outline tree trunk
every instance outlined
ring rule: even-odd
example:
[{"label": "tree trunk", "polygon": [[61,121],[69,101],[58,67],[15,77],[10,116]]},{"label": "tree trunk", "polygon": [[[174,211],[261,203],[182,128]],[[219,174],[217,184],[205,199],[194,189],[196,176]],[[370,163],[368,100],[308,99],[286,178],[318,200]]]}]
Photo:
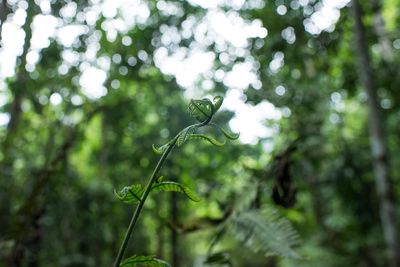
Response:
[{"label": "tree trunk", "polygon": [[[7,127],[6,134],[0,145],[0,148],[4,156],[0,163],[0,172],[1,178],[9,182],[0,185],[0,190],[3,192],[7,192],[14,189],[13,165],[15,159],[13,153],[9,152],[14,144],[13,140],[15,136],[17,127],[19,123],[21,110],[22,98],[21,92],[24,90],[27,73],[25,69],[26,61],[26,57],[29,47],[32,34],[30,27],[34,16],[34,3],[30,3],[27,12],[27,17],[23,29],[26,35],[23,47],[23,52],[20,58],[19,70],[17,70],[17,79],[9,84],[10,92],[13,98],[9,111],[10,115],[10,121]],[[11,214],[12,198],[1,196],[0,199],[0,210],[7,216],[14,216]],[[11,10],[7,5],[5,0],[0,3],[0,14],[2,26]],[[7,222],[6,219],[5,229],[2,229],[5,234],[9,235],[14,226],[15,223]],[[24,250],[17,243],[14,253],[16,260]],[[15,261],[12,259],[10,264],[6,266],[18,266],[19,260]]]},{"label": "tree trunk", "polygon": [[384,18],[382,14],[382,1],[378,0],[369,0],[371,5],[372,5],[373,15],[373,26],[376,36],[377,36],[380,47],[380,52],[383,60],[387,61],[391,61],[393,58],[393,51],[392,44],[389,38],[385,29],[385,22]]},{"label": "tree trunk", "polygon": [[389,266],[394,267],[400,266],[400,255],[397,236],[395,208],[393,188],[391,184],[388,155],[385,141],[384,128],[381,115],[381,110],[379,104],[376,87],[373,75],[368,48],[365,27],[362,21],[362,11],[358,0],[353,0],[351,7],[354,19],[355,47],[358,62],[359,78],[360,82],[366,93],[368,100],[369,122],[369,129],[370,143],[372,152],[374,173],[377,193],[379,199],[381,223],[388,253]]},{"label": "tree trunk", "polygon": [[28,74],[25,68],[26,64],[26,56],[29,50],[32,33],[31,25],[35,14],[35,5],[32,1],[29,5],[27,9],[27,15],[25,23],[23,27],[25,34],[25,38],[23,46],[23,50],[20,59],[20,63],[16,67],[16,77],[15,81],[9,84],[10,92],[13,98],[12,102],[8,111],[10,115],[10,119],[7,128],[6,134],[2,143],[1,144],[1,148],[5,156],[1,166],[3,170],[6,170],[7,175],[12,178],[12,169],[13,159],[10,155],[9,150],[13,144],[13,140],[16,134],[18,127],[20,123],[20,119],[22,111],[22,104],[24,91],[26,87],[26,83],[28,80]]},{"label": "tree trunk", "polygon": [[11,92],[13,96],[13,100],[10,111],[10,120],[7,128],[7,132],[6,143],[9,143],[11,138],[16,130],[19,124],[21,112],[22,111],[21,107],[23,95],[23,91],[25,88],[25,84],[27,81],[28,76],[27,72],[25,68],[26,64],[26,56],[28,52],[30,45],[30,41],[32,36],[32,32],[31,25],[33,20],[34,14],[34,4],[33,2],[28,5],[27,11],[27,15],[25,23],[23,27],[25,34],[25,38],[23,47],[23,51],[20,57],[20,63],[17,67],[17,77],[14,83],[10,84]]}]

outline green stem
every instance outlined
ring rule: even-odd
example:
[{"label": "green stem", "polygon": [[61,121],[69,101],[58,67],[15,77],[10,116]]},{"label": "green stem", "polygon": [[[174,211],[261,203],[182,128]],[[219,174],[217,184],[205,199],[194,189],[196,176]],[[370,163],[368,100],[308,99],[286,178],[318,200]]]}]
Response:
[{"label": "green stem", "polygon": [[[119,267],[120,264],[127,246],[128,242],[139,217],[145,202],[152,188],[153,183],[156,181],[158,174],[164,163],[167,157],[172,150],[175,145],[180,134],[180,132],[175,138],[171,140],[168,147],[162,155],[155,168],[147,184],[141,200],[136,208],[129,225],[122,244],[120,248],[116,259],[113,266],[115,267]],[[194,125],[194,126],[201,127],[206,125],[211,121],[212,115],[204,121]],[[211,111],[214,115],[214,108],[215,107],[211,106]]]},{"label": "green stem", "polygon": [[119,251],[116,259],[114,263],[114,267],[119,267],[121,261],[127,246],[128,242],[139,217],[145,202],[152,188],[153,183],[156,181],[158,174],[164,163],[167,157],[172,150],[175,145],[177,137],[176,139],[175,137],[163,154],[158,162],[146,187],[141,200],[136,208],[134,213],[132,217],[126,233],[122,244]]}]

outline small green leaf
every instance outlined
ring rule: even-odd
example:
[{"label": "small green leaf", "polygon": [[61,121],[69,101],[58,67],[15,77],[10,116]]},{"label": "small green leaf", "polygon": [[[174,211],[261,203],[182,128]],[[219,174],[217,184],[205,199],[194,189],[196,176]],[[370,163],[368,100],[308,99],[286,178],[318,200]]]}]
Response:
[{"label": "small green leaf", "polygon": [[163,191],[178,192],[182,193],[191,200],[197,202],[201,200],[194,191],[193,191],[189,188],[188,187],[176,182],[168,181],[164,181],[166,182],[162,182],[155,184],[152,188],[152,190]]},{"label": "small green leaf", "polygon": [[233,140],[237,140],[239,138],[240,134],[238,133],[230,133],[226,130],[217,124],[213,123],[212,123],[209,125],[217,127],[227,139]]},{"label": "small green leaf", "polygon": [[156,258],[152,256],[137,256],[135,255],[131,257],[124,260],[120,265],[120,267],[128,267],[141,266],[160,267],[171,267],[171,265],[165,261]]},{"label": "small green leaf", "polygon": [[213,137],[202,134],[192,134],[190,137],[190,139],[201,139],[207,141],[216,146],[222,146],[227,142],[223,141],[224,142],[219,141],[214,138]]},{"label": "small green leaf", "polygon": [[117,199],[127,204],[136,204],[140,202],[144,190],[140,184],[134,184],[136,185],[129,186],[125,186],[119,193],[115,190],[114,189],[114,194]]},{"label": "small green leaf", "polygon": [[163,154],[168,147],[169,143],[166,144],[157,148],[153,143],[152,148],[155,153],[160,155]]},{"label": "small green leaf", "polygon": [[163,181],[164,180],[164,176],[159,176],[161,177],[157,178],[156,183],[159,183]]},{"label": "small green leaf", "polygon": [[237,140],[239,138],[240,134],[241,133],[230,133],[226,131],[226,130],[221,127],[221,129],[220,127],[222,133],[223,133],[225,137],[231,140]]},{"label": "small green leaf", "polygon": [[184,144],[189,138],[191,134],[193,134],[197,127],[194,125],[193,125],[186,128],[179,133],[177,140],[177,145],[178,147]]}]

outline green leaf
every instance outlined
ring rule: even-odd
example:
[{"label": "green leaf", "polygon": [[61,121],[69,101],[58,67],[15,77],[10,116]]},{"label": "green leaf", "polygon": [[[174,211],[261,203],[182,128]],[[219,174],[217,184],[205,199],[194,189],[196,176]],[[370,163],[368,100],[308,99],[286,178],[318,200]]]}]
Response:
[{"label": "green leaf", "polygon": [[156,258],[152,256],[137,256],[135,255],[131,257],[124,260],[120,265],[122,267],[141,266],[160,267],[171,267],[171,265],[165,261]]},{"label": "green leaf", "polygon": [[292,248],[299,244],[299,238],[297,233],[288,220],[280,216],[276,210],[272,208],[269,208],[262,211],[253,210],[238,214],[229,220],[228,227],[229,232],[246,246],[247,246],[256,253],[261,252],[265,254],[265,256],[276,255],[280,255],[289,258],[301,258],[297,252]]},{"label": "green leaf", "polygon": [[193,191],[189,188],[188,187],[176,182],[169,181],[165,181],[155,184],[152,188],[152,190],[163,191],[178,192],[182,193],[191,200],[197,202],[201,200],[194,191]]},{"label": "green leaf", "polygon": [[156,179],[156,183],[159,183],[163,181],[164,180],[164,176],[161,176]]},{"label": "green leaf", "polygon": [[153,143],[152,148],[152,149],[155,153],[160,155],[163,154],[168,147],[169,143],[166,144],[157,148]]},{"label": "green leaf", "polygon": [[117,199],[127,204],[136,204],[140,202],[141,201],[141,197],[144,191],[144,190],[140,184],[134,184],[136,185],[129,186],[125,186],[119,193],[115,190],[114,189],[114,194]]},{"label": "green leaf", "polygon": [[210,123],[211,126],[214,126],[218,128],[227,139],[233,140],[237,140],[239,138],[240,134],[238,133],[230,133],[226,130],[217,124],[213,123]]},{"label": "green leaf", "polygon": [[195,125],[191,125],[180,132],[177,139],[177,145],[178,147],[182,145],[189,139],[190,135],[192,135],[196,129],[197,127]]},{"label": "green leaf", "polygon": [[212,137],[207,135],[201,134],[192,134],[189,139],[201,139],[207,141],[216,146],[222,146],[227,142],[223,141],[224,142],[219,141]]}]

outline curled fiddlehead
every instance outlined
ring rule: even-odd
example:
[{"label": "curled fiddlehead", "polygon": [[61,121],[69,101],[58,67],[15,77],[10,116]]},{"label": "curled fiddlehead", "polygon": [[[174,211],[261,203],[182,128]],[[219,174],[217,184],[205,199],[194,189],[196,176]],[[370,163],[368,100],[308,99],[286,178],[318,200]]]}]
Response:
[{"label": "curled fiddlehead", "polygon": [[172,139],[164,145],[157,147],[153,145],[153,151],[158,154],[162,154],[167,149],[169,145],[175,144],[179,147],[183,145],[186,141],[196,139],[203,140],[208,142],[216,146],[221,146],[225,144],[225,141],[218,141],[213,137],[209,135],[199,133],[195,132],[201,127],[208,125],[217,128],[226,138],[231,140],[235,140],[239,138],[239,134],[230,133],[224,129],[220,126],[212,122],[211,121],[216,112],[218,111],[221,106],[223,102],[223,97],[219,96],[215,96],[212,102],[209,98],[197,99],[192,99],[188,106],[188,111],[190,115],[196,119],[198,123],[189,126],[184,129],[180,132]]}]

